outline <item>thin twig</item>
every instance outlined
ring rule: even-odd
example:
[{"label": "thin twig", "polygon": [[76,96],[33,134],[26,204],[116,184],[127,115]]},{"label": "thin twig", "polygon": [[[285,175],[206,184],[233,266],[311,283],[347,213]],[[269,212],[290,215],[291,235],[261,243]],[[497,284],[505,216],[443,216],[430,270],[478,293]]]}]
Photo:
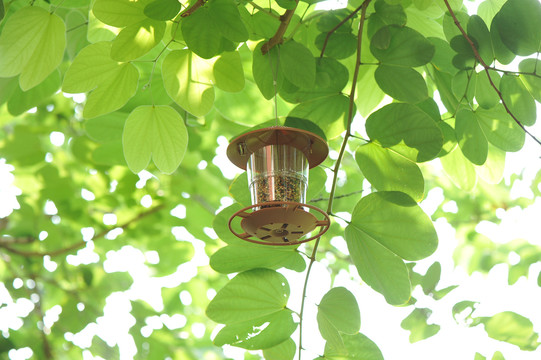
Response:
[{"label": "thin twig", "polygon": [[[43,257],[48,256],[53,257],[65,254],[83,248],[87,245],[87,241],[82,240],[67,247],[55,250],[43,252],[37,251],[26,251],[18,249],[6,244],[0,243],[0,247],[11,253],[27,257]],[[143,212],[120,226],[115,226],[104,230],[96,235],[91,239],[94,241],[104,237],[111,231],[118,228],[123,229],[123,230],[142,219],[165,208],[165,204],[161,204],[145,212]]]},{"label": "thin twig", "polygon": [[[362,37],[367,8],[371,0],[365,0],[361,6],[361,15],[357,37],[358,37],[356,61],[350,94],[346,133],[337,159],[334,168],[333,173],[334,173],[328,205],[327,209],[327,213],[332,214],[332,210],[333,200],[336,188],[338,176],[338,170],[340,167],[351,132],[351,126],[353,118],[354,100],[357,80],[361,62]],[[304,307],[308,282],[312,267],[315,261],[318,247],[321,238],[317,238],[315,241],[306,274],[301,302],[299,326],[299,354],[298,359],[301,360],[302,349],[302,331]]]},{"label": "thin twig", "polygon": [[476,59],[483,67],[487,75],[489,81],[491,85],[498,95],[506,111],[520,128],[536,142],[541,146],[541,141],[528,131],[525,127],[512,112],[509,108],[505,101],[501,92],[498,88],[493,81],[489,70],[491,69],[485,62],[480,55],[474,43],[467,34],[457,18],[454,12],[449,4],[448,0],[443,0],[450,14],[453,19],[455,24],[470,45]]},{"label": "thin twig", "polygon": [[270,16],[276,19],[280,20],[280,16],[273,13],[272,12],[265,9],[260,6],[252,1],[248,1],[249,4],[253,7],[261,12]]},{"label": "thin twig", "polygon": [[[334,199],[337,199],[349,197],[363,192],[363,190],[359,190],[354,192],[353,192],[337,196],[334,197]],[[325,198],[321,197],[319,198],[313,199],[308,202],[312,203],[324,201],[328,201],[331,199],[329,198]]]},{"label": "thin twig", "polygon": [[361,10],[364,5],[364,3],[363,3],[333,28],[328,32],[325,38],[321,52],[320,57],[320,58],[323,57],[325,51],[329,40],[330,36],[344,24],[354,16],[357,12]]}]

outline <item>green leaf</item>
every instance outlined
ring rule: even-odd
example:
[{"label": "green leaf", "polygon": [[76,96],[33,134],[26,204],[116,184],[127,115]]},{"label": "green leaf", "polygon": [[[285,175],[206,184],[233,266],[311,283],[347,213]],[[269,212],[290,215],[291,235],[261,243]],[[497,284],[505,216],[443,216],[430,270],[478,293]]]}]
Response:
[{"label": "green leaf", "polygon": [[261,49],[264,43],[265,42],[260,42],[253,51],[253,56],[252,69],[254,80],[262,94],[267,99],[272,99],[282,86],[284,76],[280,68],[279,63],[278,52],[276,48],[273,48],[263,56]]},{"label": "green leaf", "polygon": [[426,273],[422,278],[421,283],[420,283],[424,293],[427,295],[435,291],[437,285],[440,280],[441,274],[441,264],[438,262],[434,262],[428,269]]},{"label": "green leaf", "polygon": [[290,338],[285,341],[273,347],[269,348],[263,350],[263,355],[266,360],[293,360],[296,352],[296,345],[294,341]]},{"label": "green leaf", "polygon": [[[345,59],[351,56],[356,52],[357,44],[357,37],[351,33],[337,32],[333,32],[329,37],[326,45],[324,55],[327,57],[338,59]],[[322,50],[328,33],[320,33],[315,40],[315,44],[318,50]]]},{"label": "green leaf", "polygon": [[540,51],[541,35],[539,28],[539,19],[541,19],[541,3],[537,0],[508,0],[502,7],[495,17],[493,21],[498,31],[502,41],[515,55],[526,56]]},{"label": "green leaf", "polygon": [[[475,97],[478,103],[482,108],[489,109],[495,106],[499,103],[500,99],[498,94],[496,90],[492,85],[489,80],[486,71],[483,70],[478,73],[477,74],[476,78]],[[493,82],[498,89],[499,87],[501,77],[497,72],[490,70],[490,77]]]},{"label": "green leaf", "polygon": [[427,320],[431,313],[430,309],[425,309],[415,308],[411,314],[402,321],[401,326],[404,329],[410,331],[409,339],[411,343],[426,339],[438,333],[440,326],[436,324],[427,324]]},{"label": "green leaf", "polygon": [[279,53],[280,64],[280,68],[283,73],[285,78],[293,84],[301,88],[310,88],[314,85],[316,77],[316,63],[313,55],[305,46],[293,40],[291,40],[281,45]]},{"label": "green leaf", "polygon": [[288,82],[283,84],[287,86],[282,86],[280,93],[280,96],[285,100],[289,102],[296,103],[312,100],[325,96],[329,96],[339,94],[347,84],[349,79],[349,73],[346,67],[335,59],[324,57],[326,58],[321,58],[316,61],[316,80],[315,85],[311,88],[299,88],[291,85],[292,89],[287,88]]},{"label": "green leaf", "polygon": [[389,64],[410,67],[415,67],[425,65],[431,60],[435,53],[435,49],[433,44],[418,32],[408,27],[387,26],[380,29],[373,37],[370,45],[370,49],[373,55],[384,64]]},{"label": "green leaf", "polygon": [[144,14],[148,17],[155,20],[159,20],[163,21],[173,19],[179,12],[181,8],[181,4],[176,0],[156,0],[147,4],[144,8]]},{"label": "green leaf", "polygon": [[233,52],[225,52],[218,58],[214,64],[213,71],[216,86],[224,91],[233,92],[237,92],[242,91],[245,85],[244,71],[243,70],[241,59],[239,52],[235,51]]},{"label": "green leaf", "polygon": [[421,74],[411,68],[389,65],[381,64],[375,72],[375,79],[381,89],[396,100],[411,103],[417,103],[422,101],[428,97],[428,95],[426,83]]},{"label": "green leaf", "polygon": [[16,116],[21,114],[35,106],[47,101],[49,101],[49,98],[58,91],[61,85],[61,77],[60,72],[57,70],[51,73],[45,80],[38,85],[26,91],[21,90],[14,81],[15,88],[11,96],[8,101],[8,109],[9,113]]},{"label": "green leaf", "polygon": [[499,31],[496,21],[492,21],[490,30],[491,34],[492,44],[493,44],[494,54],[498,62],[502,64],[506,65],[510,63],[514,60],[516,55],[504,44]]},{"label": "green leaf", "polygon": [[457,99],[463,102],[464,100],[468,102],[472,103],[475,93],[476,85],[476,77],[477,73],[472,69],[459,71],[452,79],[452,90]]},{"label": "green leaf", "polygon": [[330,322],[336,329],[342,333],[351,334],[357,333],[360,329],[361,321],[359,307],[354,295],[350,291],[343,287],[336,287],[328,291],[321,300],[318,306],[318,322],[323,318]]},{"label": "green leaf", "polygon": [[116,112],[90,119],[85,122],[85,129],[89,137],[94,140],[100,142],[107,142],[122,139],[122,133],[128,114],[120,112]]},{"label": "green leaf", "polygon": [[20,74],[19,85],[23,91],[29,90],[43,81],[61,63],[66,45],[65,25],[62,19],[55,14],[50,13],[44,9],[36,6],[22,8],[8,18],[0,35],[0,77],[10,77]]},{"label": "green leaf", "polygon": [[503,177],[505,165],[506,152],[490,144],[489,145],[488,150],[488,154],[486,162],[481,166],[476,166],[475,170],[478,176],[485,181],[490,184],[498,184]]},{"label": "green leaf", "polygon": [[488,151],[488,141],[480,125],[479,120],[475,113],[468,109],[462,109],[457,113],[455,127],[458,143],[464,155],[474,164],[479,165],[483,165],[487,159]]},{"label": "green leaf", "polygon": [[344,117],[348,113],[349,99],[345,95],[337,94],[318,98],[301,103],[294,108],[289,112],[288,116],[310,120],[320,127],[324,131],[328,138],[333,138],[339,135],[345,130]]},{"label": "green leaf", "polygon": [[324,358],[330,360],[384,360],[383,356],[378,346],[362,333],[352,335],[343,335],[344,345],[345,349],[335,349],[329,346],[325,346]]},{"label": "green leaf", "polygon": [[[395,254],[404,259],[412,261],[423,259],[433,253],[437,246],[437,236],[433,225],[430,219],[421,209],[413,199],[401,192],[384,192],[373,193],[362,198],[353,210],[351,224],[368,238],[376,241]],[[392,223],[392,228],[386,225]]]},{"label": "green leaf", "polygon": [[368,143],[358,148],[355,157],[357,163],[363,174],[370,183],[377,189],[381,191],[401,191],[412,197],[415,201],[419,201],[423,198],[424,190],[424,180],[420,169],[415,163],[389,149],[384,148],[374,143]]},{"label": "green leaf", "polygon": [[144,1],[118,0],[96,0],[92,9],[93,14],[101,21],[106,24],[116,27],[125,27],[144,20],[146,19],[146,15],[144,13],[144,9],[146,5]]},{"label": "green leaf", "polygon": [[505,151],[517,151],[521,149],[524,144],[525,138],[525,134],[524,132],[507,113],[501,104],[489,110],[481,109],[476,110],[476,114],[482,129],[486,136],[489,142]]},{"label": "green leaf", "polygon": [[385,298],[387,302],[394,305],[398,305],[406,303],[409,299],[411,294],[411,287],[407,268],[402,260],[396,255],[378,242],[369,236],[356,225],[353,223],[346,228],[345,237],[350,255],[356,267],[359,274],[364,281],[375,290],[381,293]]},{"label": "green leaf", "polygon": [[284,276],[275,271],[267,269],[253,269],[238,274],[232,279],[220,290],[209,304],[206,310],[207,316],[212,320],[219,323],[232,324],[239,323],[251,320],[257,320],[264,316],[272,315],[284,311],[289,295],[290,289],[287,281]]},{"label": "green leaf", "polygon": [[145,20],[130,25],[121,30],[113,42],[111,50],[111,59],[124,62],[136,59],[146,54],[160,42],[164,35],[165,31],[165,23],[163,22],[150,19],[145,19]]},{"label": "green leaf", "polygon": [[124,154],[129,167],[135,174],[144,169],[152,158],[157,168],[164,173],[171,174],[176,170],[183,158],[186,151],[188,140],[188,134],[182,118],[174,109],[168,106],[160,105],[157,106],[145,105],[136,108],[127,118],[123,134],[123,144]]},{"label": "green leaf", "polygon": [[489,30],[487,26],[481,17],[476,15],[472,15],[469,20],[467,26],[467,33],[471,40],[475,43],[479,54],[485,63],[489,65],[493,62],[494,58],[494,54],[491,37]]},{"label": "green leaf", "polygon": [[425,112],[413,105],[405,103],[392,103],[371,114],[366,122],[366,131],[371,140],[377,141],[385,148],[391,148],[400,154],[416,162],[423,162],[435,158],[442,148],[443,140],[443,136],[436,124]]},{"label": "green leaf", "polygon": [[[541,60],[531,59],[525,59],[520,62],[518,70],[527,74],[521,74],[520,76],[524,84],[530,92],[533,97],[539,102],[541,102],[541,79],[539,74],[541,71]],[[533,75],[537,73],[537,76]]]},{"label": "green leaf", "polygon": [[5,157],[8,162],[17,165],[26,166],[38,163],[44,159],[45,153],[42,147],[39,137],[31,131],[28,127],[19,125],[14,127],[13,133],[8,136],[2,150],[2,156]]},{"label": "green leaf", "polygon": [[240,16],[235,0],[210,0],[208,4],[210,19],[215,22],[218,29],[218,33],[227,39],[234,42],[243,42],[247,40],[249,35]]},{"label": "green leaf", "polygon": [[481,321],[484,325],[488,336],[494,339],[507,342],[516,345],[522,350],[532,351],[538,348],[540,344],[537,340],[539,335],[534,331],[532,322],[526,317],[510,311],[505,311],[488,318],[482,318]]},{"label": "green leaf", "polygon": [[189,49],[202,58],[209,59],[219,54],[221,49],[222,37],[219,29],[211,14],[208,6],[203,6],[189,16],[182,19],[181,24],[182,35]]},{"label": "green leaf", "polygon": [[487,24],[492,22],[493,18],[501,8],[506,1],[507,0],[488,0],[481,3],[478,8],[477,13]]},{"label": "green leaf", "polygon": [[214,100],[214,89],[211,83],[212,72],[210,74],[209,64],[188,50],[176,50],[167,55],[162,65],[162,72],[165,88],[168,94],[176,103],[187,111],[196,116],[202,116],[208,113],[212,107]]},{"label": "green leaf", "polygon": [[455,149],[440,159],[445,172],[456,186],[465,191],[470,191],[475,187],[477,180],[475,169],[473,164],[467,159],[465,157],[460,149],[456,148]]},{"label": "green leaf", "polygon": [[120,64],[110,59],[109,54],[111,50],[111,43],[101,42],[86,47],[79,53],[66,73],[62,87],[63,91],[69,93],[79,93],[92,91],[88,96],[83,113],[84,117],[90,118],[105,114],[116,110],[125,105],[127,101],[131,98],[137,89],[139,73],[133,64],[129,63]]},{"label": "green leaf", "polygon": [[216,271],[224,274],[239,272],[256,268],[278,269],[284,267],[300,272],[304,270],[306,266],[304,259],[295,249],[279,249],[245,244],[247,245],[231,245],[221,248],[210,257],[210,266]]},{"label": "green leaf", "polygon": [[272,348],[286,341],[296,329],[297,325],[294,320],[292,311],[287,309],[282,309],[280,311],[255,319],[226,325],[216,336],[213,343],[217,346],[222,346],[227,344],[251,350]]},{"label": "green leaf", "polygon": [[524,126],[530,126],[534,125],[537,117],[536,110],[536,102],[525,86],[520,77],[509,75],[504,75],[501,80],[500,85],[500,89],[503,99],[510,110],[519,120]]},{"label": "green leaf", "polygon": [[380,104],[383,99],[385,94],[379,87],[375,80],[375,71],[377,68],[373,66],[361,66],[359,70],[359,76],[356,91],[356,103],[358,110],[362,116],[366,117],[371,113],[376,106]]},{"label": "green leaf", "polygon": [[276,0],[277,4],[281,7],[285,9],[289,9],[292,10],[296,8],[297,4],[298,3],[294,0]]}]

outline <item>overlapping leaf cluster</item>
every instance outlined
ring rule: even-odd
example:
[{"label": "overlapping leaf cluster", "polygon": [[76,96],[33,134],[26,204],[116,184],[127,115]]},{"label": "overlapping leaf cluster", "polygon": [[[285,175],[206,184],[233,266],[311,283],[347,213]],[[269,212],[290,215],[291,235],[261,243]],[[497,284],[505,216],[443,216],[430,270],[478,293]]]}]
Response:
[{"label": "overlapping leaf cluster", "polygon": [[[510,284],[525,274],[539,260],[537,247],[519,240],[499,248],[475,232],[476,222],[493,217],[492,208],[507,201],[501,183],[506,153],[520,151],[537,117],[536,108],[541,99],[540,30],[541,6],[537,0],[484,0],[475,15],[468,14],[462,0],[351,0],[343,10],[319,10],[315,1],[270,1],[200,0],[182,3],[175,0],[117,0],[31,1],[0,2],[0,123],[5,130],[0,136],[1,156],[14,166],[20,207],[0,224],[1,280],[12,298],[33,298],[35,311],[23,318],[23,327],[0,339],[0,354],[29,345],[37,358],[76,357],[82,350],[64,334],[75,334],[104,314],[105,299],[114,291],[133,289],[138,279],[125,271],[110,272],[106,259],[122,253],[140,250],[142,266],[156,278],[183,272],[176,267],[192,258],[200,238],[211,266],[201,265],[197,276],[185,283],[157,286],[164,309],[130,298],[135,324],[129,329],[141,358],[203,358],[223,355],[209,340],[214,321],[225,325],[213,338],[215,346],[231,345],[250,350],[262,349],[265,359],[291,359],[303,350],[291,337],[305,316],[302,309],[288,309],[289,280],[277,270],[284,268],[309,274],[316,252],[305,258],[298,248],[273,248],[248,244],[232,235],[228,227],[229,216],[250,203],[246,175],[240,175],[232,182],[218,169],[217,144],[256,126],[280,124],[308,129],[327,139],[334,156],[310,172],[307,200],[325,209],[330,215],[347,214],[347,227],[334,222],[324,239],[317,240],[319,250],[338,259],[327,266],[333,276],[353,263],[362,281],[394,305],[415,305],[412,290],[419,284],[425,295],[439,300],[456,287],[437,289],[442,267],[437,262],[422,276],[412,268],[435,251],[439,243],[431,220],[418,205],[431,187],[440,186],[461,205],[457,215],[444,214],[467,240],[458,249],[457,261],[474,270],[488,271],[514,250],[524,260],[510,267]],[[317,324],[326,345],[321,359],[382,359],[378,346],[362,333],[358,301],[347,288],[333,287],[318,301]],[[520,315],[505,311],[491,318],[477,318],[470,326],[483,324],[489,336],[533,352],[539,344],[531,322]],[[189,322],[207,325],[203,338],[154,327],[149,338],[147,319],[182,314]],[[415,342],[438,333],[439,325],[429,323],[430,309],[415,307],[402,324]],[[119,355],[96,336],[91,351],[108,359]],[[428,162],[437,158],[459,191],[443,178],[434,178]],[[58,321],[43,328],[44,312],[58,305],[63,309]],[[344,238],[349,254],[340,253],[327,239]],[[481,193],[488,200],[482,204],[462,191]],[[115,214],[118,222],[110,226],[104,224],[104,214]],[[133,174],[147,169],[152,174],[147,181]],[[237,202],[224,208],[223,197],[230,195]],[[456,314],[473,305],[469,301],[458,306]],[[82,260],[85,251],[96,255],[92,260]],[[190,293],[192,301],[182,301],[182,291]],[[51,134],[62,135],[63,143],[54,142]],[[219,290],[210,302],[207,289]],[[274,120],[274,109],[287,119]],[[219,274],[236,274],[230,281]],[[42,337],[41,345],[29,340]]]}]

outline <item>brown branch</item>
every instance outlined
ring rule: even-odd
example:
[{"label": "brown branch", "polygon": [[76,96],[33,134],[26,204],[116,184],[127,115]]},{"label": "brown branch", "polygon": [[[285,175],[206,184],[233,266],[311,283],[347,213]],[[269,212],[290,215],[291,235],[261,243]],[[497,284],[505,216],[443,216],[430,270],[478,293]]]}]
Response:
[{"label": "brown branch", "polygon": [[476,59],[483,67],[487,75],[489,81],[491,85],[498,95],[506,111],[520,128],[536,142],[541,146],[541,141],[528,131],[525,127],[512,112],[509,108],[505,101],[501,92],[498,88],[493,81],[489,71],[491,69],[489,65],[487,65],[480,55],[475,45],[471,39],[467,34],[457,18],[454,12],[449,4],[448,0],[443,0],[450,14],[453,19],[455,24],[470,45]]},{"label": "brown branch", "polygon": [[180,14],[180,17],[183,18],[189,16],[202,6],[205,4],[206,0],[197,0],[194,4],[185,10]]},{"label": "brown branch", "polygon": [[[7,244],[0,243],[0,247],[14,254],[27,257],[41,257],[48,256],[53,257],[61,255],[84,248],[87,244],[87,241],[82,240],[67,247],[45,252],[35,251],[26,251],[15,248]],[[135,217],[120,226],[115,226],[104,230],[93,237],[92,240],[96,240],[104,237],[111,231],[118,228],[125,229],[134,223],[165,208],[165,204],[161,204],[145,212],[140,213]]]},{"label": "brown branch", "polygon": [[286,10],[282,16],[280,16],[280,24],[274,36],[262,46],[261,50],[264,55],[271,49],[275,46],[283,42],[283,38],[293,15],[294,14],[300,0],[296,0],[295,8]]},{"label": "brown branch", "polygon": [[[332,215],[332,210],[333,200],[335,193],[338,176],[338,170],[340,167],[351,132],[351,126],[353,118],[354,100],[359,71],[361,63],[362,43],[362,37],[366,15],[367,8],[371,1],[372,0],[365,0],[360,7],[362,8],[357,37],[357,48],[355,69],[354,70],[350,95],[348,112],[346,133],[344,137],[338,157],[334,166],[334,173],[329,200],[327,208],[327,213]],[[304,307],[308,282],[313,264],[316,260],[317,251],[321,236],[315,240],[314,245],[306,273],[303,290],[301,302],[299,326],[299,341],[298,345],[299,353],[298,360],[301,360],[302,346],[302,330]]]},{"label": "brown branch", "polygon": [[330,36],[344,24],[349,20],[359,11],[363,8],[364,4],[365,3],[363,3],[350,14],[328,32],[325,38],[323,46],[321,51],[320,58],[323,57],[325,51],[329,40]]}]

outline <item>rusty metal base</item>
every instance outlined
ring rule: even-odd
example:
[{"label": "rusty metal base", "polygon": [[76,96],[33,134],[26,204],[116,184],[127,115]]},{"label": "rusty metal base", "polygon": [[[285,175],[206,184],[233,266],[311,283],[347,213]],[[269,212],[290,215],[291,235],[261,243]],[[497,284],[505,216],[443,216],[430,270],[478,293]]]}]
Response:
[{"label": "rusty metal base", "polygon": [[[269,245],[294,245],[309,241],[321,236],[327,231],[330,225],[330,220],[327,214],[320,209],[314,206],[292,202],[277,201],[253,205],[240,210],[233,215],[229,221],[229,228],[233,234],[242,239],[250,242]],[[240,226],[246,233],[239,234],[233,230],[232,223],[235,218],[241,218]],[[312,210],[322,215],[323,220],[318,220],[315,215],[304,209]],[[319,231],[314,235],[304,239],[302,238],[319,227]]]}]

